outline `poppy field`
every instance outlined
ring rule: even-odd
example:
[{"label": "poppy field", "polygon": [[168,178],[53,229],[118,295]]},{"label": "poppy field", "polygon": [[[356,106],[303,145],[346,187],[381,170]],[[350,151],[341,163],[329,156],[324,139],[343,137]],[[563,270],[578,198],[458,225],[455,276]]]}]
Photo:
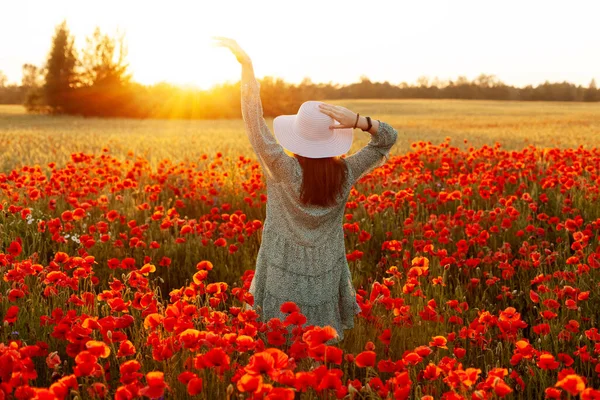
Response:
[{"label": "poppy field", "polygon": [[[458,115],[465,125],[448,127],[466,133],[448,138],[424,129],[451,117],[421,108],[424,120],[397,113],[398,102],[367,103],[398,130],[400,140],[386,164],[360,179],[350,193],[343,223],[348,261],[362,312],[337,344],[332,327],[307,326],[301,308],[292,302],[282,304],[285,320],[260,321],[249,290],[260,242],[267,198],[262,172],[237,121],[219,121],[209,133],[172,136],[149,133],[151,121],[138,122],[129,136],[102,136],[97,124],[116,123],[0,113],[0,166],[0,399],[295,399],[555,399],[600,399],[600,115],[591,106],[545,119],[505,106],[490,113],[495,117]],[[455,102],[433,102],[428,107],[469,107]],[[521,125],[526,134],[500,140]],[[555,141],[540,139],[530,133],[536,130]],[[353,144],[353,151],[367,142],[363,136]],[[88,135],[49,134],[60,130]],[[205,120],[190,130],[209,126]],[[236,133],[224,140],[226,129]]]}]

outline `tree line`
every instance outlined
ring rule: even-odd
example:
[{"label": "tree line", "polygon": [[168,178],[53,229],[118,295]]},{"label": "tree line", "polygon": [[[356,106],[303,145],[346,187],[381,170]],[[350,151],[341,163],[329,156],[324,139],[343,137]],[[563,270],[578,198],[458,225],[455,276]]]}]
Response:
[{"label": "tree line", "polygon": [[[215,86],[208,90],[188,89],[166,83],[144,85],[133,81],[126,59],[127,51],[124,35],[111,36],[96,28],[93,34],[86,38],[86,46],[80,52],[75,48],[74,41],[66,22],[62,21],[56,28],[45,64],[40,67],[30,64],[23,65],[22,81],[20,85],[6,83],[6,76],[0,72],[0,104],[24,104],[29,112],[109,117],[199,119],[239,118],[241,114],[240,107],[240,83],[228,83]],[[578,101],[595,102],[600,101],[600,91],[593,79],[587,87],[566,82],[558,83],[546,82],[535,87],[531,85],[520,88],[505,84],[492,75],[482,74],[471,81],[465,77],[444,81],[422,77],[414,84],[402,83],[394,86],[388,82],[373,82],[365,76],[361,76],[360,82],[344,85],[330,83],[313,83],[308,77],[299,84],[291,84],[279,78],[267,77],[260,80],[264,114],[268,116],[296,113],[300,105],[306,100],[361,99],[466,99],[544,101]]]}]

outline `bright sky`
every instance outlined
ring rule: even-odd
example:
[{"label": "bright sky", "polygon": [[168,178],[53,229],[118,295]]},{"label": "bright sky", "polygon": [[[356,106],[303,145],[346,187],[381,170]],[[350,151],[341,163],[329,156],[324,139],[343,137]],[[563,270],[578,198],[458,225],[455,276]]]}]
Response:
[{"label": "bright sky", "polygon": [[596,0],[387,0],[356,1],[352,0],[216,0],[170,1],[138,0],[2,0],[0,9],[0,68],[12,82],[20,82],[22,63],[44,64],[56,26],[65,18],[75,38],[76,47],[81,49],[96,26],[113,35],[119,27],[125,33],[129,51],[128,59],[134,80],[144,83],[164,81],[180,84],[192,84],[205,88],[215,83],[240,80],[240,66],[227,49],[211,46],[211,35],[235,38],[251,57],[257,77],[274,76],[296,83],[309,76],[314,82],[355,83],[363,73],[373,81],[414,82],[422,75],[446,79],[464,75],[471,80],[481,73],[493,74],[506,83],[518,86],[560,81],[567,81],[587,86],[593,77],[600,83],[600,36],[598,29],[600,3]]}]

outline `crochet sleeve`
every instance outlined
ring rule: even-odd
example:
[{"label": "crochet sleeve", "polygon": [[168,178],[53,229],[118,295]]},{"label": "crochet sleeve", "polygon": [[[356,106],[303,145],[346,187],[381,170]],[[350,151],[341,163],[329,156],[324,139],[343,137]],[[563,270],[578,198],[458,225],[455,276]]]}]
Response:
[{"label": "crochet sleeve", "polygon": [[252,64],[242,65],[241,98],[241,105],[243,118],[247,135],[265,175],[271,180],[278,181],[291,175],[294,161],[292,157],[288,156],[284,151],[283,147],[279,144],[267,125],[263,117],[263,110],[260,95],[260,85],[254,75]]},{"label": "crochet sleeve", "polygon": [[389,154],[390,150],[397,140],[397,131],[387,123],[380,121],[379,127],[377,132],[371,136],[369,143],[357,152],[345,158],[346,162],[355,182],[373,169],[382,165],[389,159]]}]

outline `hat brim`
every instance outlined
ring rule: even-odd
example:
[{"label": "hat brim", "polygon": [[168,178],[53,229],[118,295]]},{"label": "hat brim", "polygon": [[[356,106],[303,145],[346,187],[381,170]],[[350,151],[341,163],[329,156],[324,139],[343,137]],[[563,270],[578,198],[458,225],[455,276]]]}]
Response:
[{"label": "hat brim", "polygon": [[[332,135],[326,140],[319,141],[315,140],[309,140],[297,134],[293,129],[295,119],[297,114],[293,115],[280,115],[273,120],[274,135],[280,144],[286,149],[301,156],[312,158],[322,158],[339,156],[348,152],[352,144],[353,138],[353,128],[341,128],[331,129]],[[340,125],[338,121],[332,119],[335,125]]]}]

